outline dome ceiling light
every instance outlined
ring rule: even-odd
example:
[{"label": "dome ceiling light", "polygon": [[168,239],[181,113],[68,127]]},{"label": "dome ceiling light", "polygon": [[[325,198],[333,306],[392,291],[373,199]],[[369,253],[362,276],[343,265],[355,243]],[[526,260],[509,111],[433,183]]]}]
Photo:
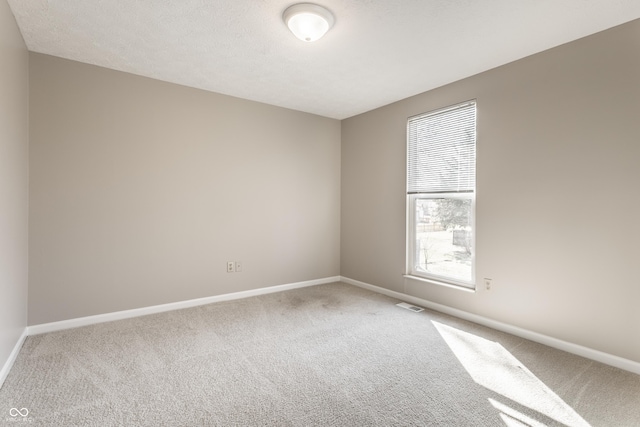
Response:
[{"label": "dome ceiling light", "polygon": [[286,9],[283,14],[283,19],[285,23],[295,36],[301,40],[307,42],[312,42],[319,39],[333,26],[335,19],[332,13],[324,7],[310,3],[300,3],[291,6]]}]

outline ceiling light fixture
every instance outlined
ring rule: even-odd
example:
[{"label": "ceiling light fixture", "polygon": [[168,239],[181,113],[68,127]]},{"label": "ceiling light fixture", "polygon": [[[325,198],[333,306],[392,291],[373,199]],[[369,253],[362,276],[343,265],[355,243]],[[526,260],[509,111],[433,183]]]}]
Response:
[{"label": "ceiling light fixture", "polygon": [[283,12],[283,20],[295,36],[301,40],[307,42],[312,42],[319,39],[333,26],[335,19],[332,13],[324,7],[310,3],[301,3],[290,6]]}]

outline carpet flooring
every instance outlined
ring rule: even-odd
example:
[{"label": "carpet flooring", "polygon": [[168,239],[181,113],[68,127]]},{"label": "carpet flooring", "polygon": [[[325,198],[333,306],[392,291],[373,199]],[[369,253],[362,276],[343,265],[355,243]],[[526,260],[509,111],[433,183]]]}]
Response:
[{"label": "carpet flooring", "polygon": [[416,313],[396,306],[391,298],[339,282],[28,337],[0,392],[0,425],[85,426],[560,426],[640,426],[640,376],[465,321],[427,310]]}]

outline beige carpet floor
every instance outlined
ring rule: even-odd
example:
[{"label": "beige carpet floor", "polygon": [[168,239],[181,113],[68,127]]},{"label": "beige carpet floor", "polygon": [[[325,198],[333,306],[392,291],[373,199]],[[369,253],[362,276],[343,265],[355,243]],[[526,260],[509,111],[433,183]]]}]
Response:
[{"label": "beige carpet floor", "polygon": [[85,426],[572,426],[640,426],[640,376],[429,310],[416,313],[397,307],[394,299],[345,284],[335,283],[28,337],[0,392],[0,425]]}]

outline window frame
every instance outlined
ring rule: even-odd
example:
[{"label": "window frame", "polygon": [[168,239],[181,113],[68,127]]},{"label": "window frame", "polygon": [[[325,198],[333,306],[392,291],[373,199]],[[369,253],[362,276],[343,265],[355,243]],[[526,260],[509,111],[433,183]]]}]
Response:
[{"label": "window frame", "polygon": [[[474,176],[477,176],[476,160],[477,156],[477,99],[467,101],[413,116],[408,118],[406,127],[407,147],[406,159],[407,164],[406,213],[406,256],[405,277],[412,279],[474,292],[476,288],[476,201],[477,185],[474,178],[473,191],[449,192],[409,192],[409,169],[410,123],[417,118],[444,113],[470,104],[474,105],[475,110],[474,123],[475,127],[474,138]],[[463,279],[421,271],[417,269],[417,238],[416,207],[418,199],[464,199],[471,200],[470,216],[469,221],[471,229],[470,243],[471,271],[471,277],[469,281]]]}]

